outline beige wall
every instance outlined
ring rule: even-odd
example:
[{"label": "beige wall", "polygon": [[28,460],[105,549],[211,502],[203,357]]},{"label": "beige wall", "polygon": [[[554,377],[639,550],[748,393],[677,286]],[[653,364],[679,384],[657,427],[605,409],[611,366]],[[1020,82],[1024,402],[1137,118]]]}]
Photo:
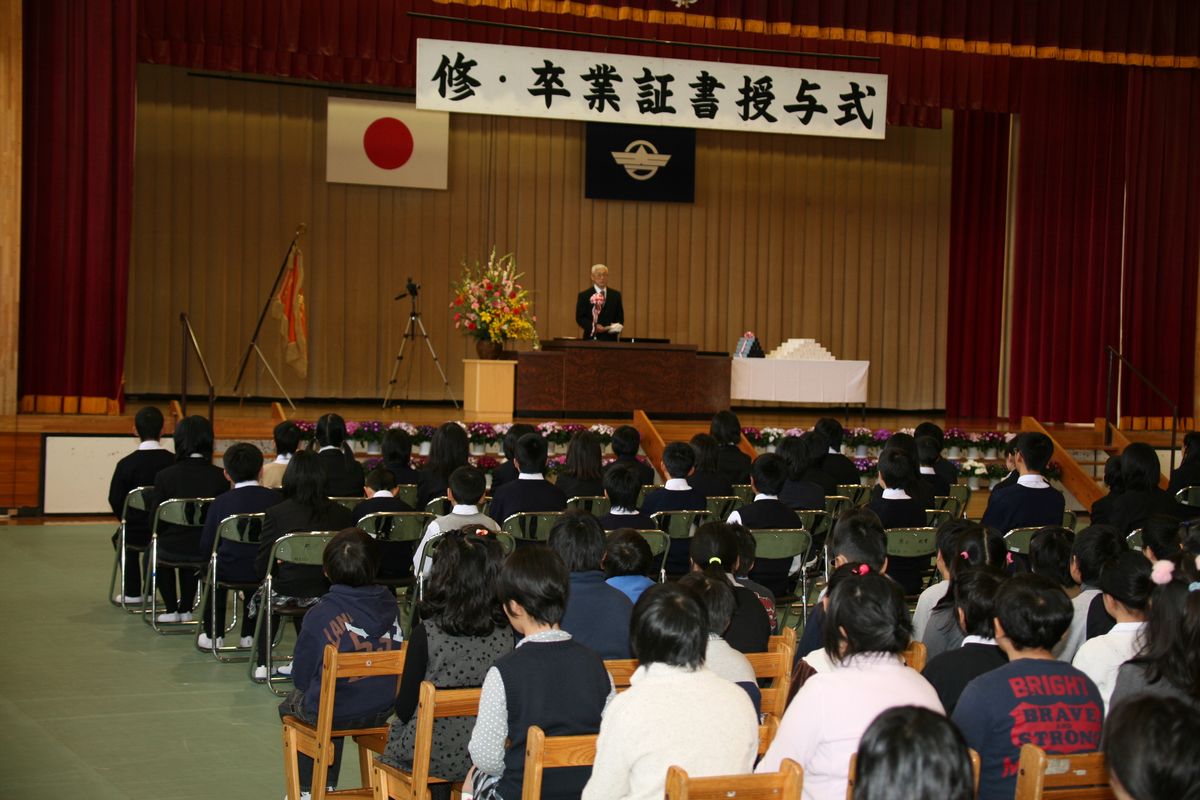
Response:
[{"label": "beige wall", "polygon": [[19,315],[21,200],[22,85],[22,0],[0,0],[0,415],[13,414],[17,408],[17,370]]},{"label": "beige wall", "polygon": [[[424,285],[424,321],[459,396],[469,342],[452,330],[446,311],[449,284],[463,258],[483,258],[491,245],[514,253],[535,298],[541,337],[576,335],[572,306],[593,262],[607,262],[626,299],[627,332],[729,351],[742,331],[753,328],[771,349],[786,337],[816,337],[838,357],[872,360],[871,405],[902,408],[940,408],[944,395],[951,130],[894,129],[880,142],[699,131],[695,204],[686,205],[590,201],[583,197],[584,126],[580,123],[456,115],[451,119],[450,188],[444,192],[327,184],[324,179],[326,90],[189,77],[177,69],[141,66],[139,82],[127,392],[178,391],[179,311],[189,310],[221,391],[230,390],[237,362],[297,222],[310,225],[305,249],[310,320],[310,370],[305,382],[283,367],[286,387],[299,396],[382,397],[407,316],[407,302],[392,302],[410,273]],[[437,399],[442,385],[423,348],[414,365],[411,397]],[[269,322],[262,348],[277,366],[282,364],[277,329]],[[272,394],[265,375],[250,391]]]}]

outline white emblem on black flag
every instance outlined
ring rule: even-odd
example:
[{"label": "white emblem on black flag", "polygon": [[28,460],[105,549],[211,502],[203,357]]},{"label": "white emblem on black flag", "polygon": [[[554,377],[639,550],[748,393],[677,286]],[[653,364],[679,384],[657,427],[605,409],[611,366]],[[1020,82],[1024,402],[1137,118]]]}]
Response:
[{"label": "white emblem on black flag", "polygon": [[695,177],[695,131],[691,129],[614,124],[588,123],[586,137],[586,169],[585,196],[594,199],[682,202],[693,202]]}]

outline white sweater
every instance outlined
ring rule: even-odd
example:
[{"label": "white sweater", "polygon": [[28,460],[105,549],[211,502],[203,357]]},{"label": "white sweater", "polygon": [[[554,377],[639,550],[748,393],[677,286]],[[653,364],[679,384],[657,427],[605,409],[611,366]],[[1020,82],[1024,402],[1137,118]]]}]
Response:
[{"label": "white sweater", "polygon": [[591,778],[582,793],[582,800],[662,800],[668,767],[678,765],[692,777],[751,773],[758,746],[758,720],[746,691],[703,667],[694,671],[658,663],[637,669],[631,680],[631,688],[612,699],[603,715]]},{"label": "white sweater", "polygon": [[1080,646],[1072,662],[1075,667],[1089,676],[1097,686],[1103,697],[1106,711],[1108,709],[1120,666],[1134,656],[1141,644],[1141,637],[1145,627],[1145,622],[1116,623],[1109,633],[1090,639]]}]

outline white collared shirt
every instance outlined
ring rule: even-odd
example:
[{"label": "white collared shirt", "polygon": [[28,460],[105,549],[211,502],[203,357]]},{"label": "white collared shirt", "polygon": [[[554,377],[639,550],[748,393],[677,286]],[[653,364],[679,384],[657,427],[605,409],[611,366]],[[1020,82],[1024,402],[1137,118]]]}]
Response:
[{"label": "white collared shirt", "polygon": [[603,288],[595,284],[593,284],[594,293],[602,294],[606,296],[606,288],[607,287]]},{"label": "white collared shirt", "polygon": [[637,509],[629,509],[617,506],[610,507],[610,513],[614,515],[635,515],[639,513]]},{"label": "white collared shirt", "polygon": [[663,487],[667,490],[674,491],[688,491],[692,488],[685,478],[670,478],[665,483]]},{"label": "white collared shirt", "polygon": [[205,457],[204,454],[198,453],[193,453],[189,455],[189,458],[198,458],[202,459]]},{"label": "white collared shirt", "polygon": [[518,480],[545,480],[544,475],[540,473],[522,473],[524,472],[518,474]]},{"label": "white collared shirt", "polygon": [[[414,573],[420,570],[421,555],[428,541],[443,534],[436,518],[428,524],[420,541],[414,552],[413,561]],[[476,505],[455,504],[450,513],[454,515],[477,515],[479,511]],[[425,570],[422,577],[427,576],[432,569],[432,560],[425,565]]]},{"label": "white collared shirt", "polygon": [[378,497],[389,498],[394,496],[392,492],[388,490],[381,489],[374,492],[372,498]]},{"label": "white collared shirt", "polygon": [[886,500],[906,500],[913,499],[901,488],[884,488],[882,494],[882,498]]},{"label": "white collared shirt", "polygon": [[278,454],[274,460],[274,463],[281,464],[288,464],[292,460],[293,454]]},{"label": "white collared shirt", "polygon": [[934,467],[930,466],[920,466],[919,468],[920,474],[925,475],[935,475],[936,471]]},{"label": "white collared shirt", "polygon": [[237,489],[252,486],[259,486],[260,484],[258,480],[250,480],[234,483],[233,489]]},{"label": "white collared shirt", "polygon": [[1050,484],[1041,474],[1033,473],[1018,476],[1017,484],[1025,487],[1037,489],[1045,489],[1050,488]]},{"label": "white collared shirt", "polygon": [[839,454],[838,450],[832,447],[829,447],[827,453],[828,454]]},{"label": "white collared shirt", "polygon": [[992,646],[997,646],[995,639],[972,635],[964,636],[961,646],[965,646],[969,644],[978,644]]},{"label": "white collared shirt", "polygon": [[332,450],[341,450],[341,448],[336,446],[329,445],[319,448],[318,453],[320,453]]},{"label": "white collared shirt", "polygon": [[[742,524],[739,511],[735,510],[729,516],[726,521],[729,524]],[[765,500],[778,500],[778,496],[759,493],[754,496],[754,501]]]},{"label": "white collared shirt", "polygon": [[137,449],[141,451],[159,450],[164,449],[158,440],[144,440],[146,441],[141,441]]}]

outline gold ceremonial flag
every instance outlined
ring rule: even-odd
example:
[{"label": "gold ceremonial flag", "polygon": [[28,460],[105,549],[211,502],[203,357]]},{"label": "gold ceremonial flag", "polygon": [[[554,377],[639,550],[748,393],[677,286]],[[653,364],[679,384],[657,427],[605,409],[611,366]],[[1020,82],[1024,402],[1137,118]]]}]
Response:
[{"label": "gold ceremonial flag", "polygon": [[280,331],[285,341],[285,359],[296,371],[300,376],[306,376],[308,359],[307,334],[307,311],[303,285],[303,258],[299,245],[294,242],[288,256],[288,265],[278,291],[272,300],[271,310],[273,315],[280,320]]}]

